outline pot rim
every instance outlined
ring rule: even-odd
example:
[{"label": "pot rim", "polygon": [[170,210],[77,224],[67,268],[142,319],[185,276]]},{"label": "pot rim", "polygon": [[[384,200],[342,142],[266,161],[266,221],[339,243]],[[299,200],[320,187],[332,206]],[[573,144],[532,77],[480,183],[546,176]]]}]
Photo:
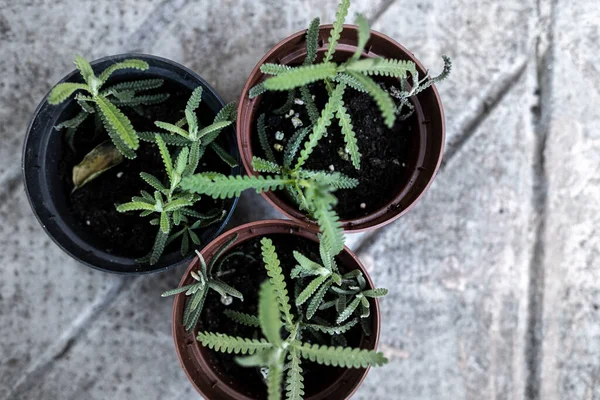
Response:
[{"label": "pot rim", "polygon": [[[240,393],[225,382],[214,372],[209,362],[204,359],[201,345],[196,339],[198,328],[197,325],[191,333],[186,333],[181,324],[181,316],[185,303],[185,294],[177,294],[174,299],[172,317],[172,334],[178,358],[187,377],[197,391],[204,397],[214,399],[231,399],[254,400]],[[220,235],[206,246],[200,252],[207,262],[211,258],[222,243],[236,234],[240,234],[235,242],[230,245],[228,250],[237,245],[253,238],[270,234],[283,234],[298,235],[316,242],[318,233],[312,226],[295,221],[276,219],[270,219],[247,223],[232,229]],[[363,370],[359,369],[347,368],[340,376],[323,391],[311,396],[307,400],[322,398],[317,396],[322,393],[329,397],[340,384],[346,384],[350,375],[361,373],[352,390],[345,399],[350,398],[359,388],[369,372],[370,366]],[[379,302],[378,298],[372,298],[372,337],[374,337],[372,348],[377,350],[381,328],[381,315]],[[375,286],[365,267],[351,250],[345,246],[343,251],[344,257],[349,257],[363,273],[369,287],[374,288]],[[181,279],[178,287],[182,287],[188,279],[191,272],[198,265],[198,256],[190,264]],[[200,386],[189,370],[194,367],[200,368],[206,381]],[[212,391],[217,387],[223,392],[218,392],[216,397],[212,397],[215,393],[206,393],[207,387]],[[365,338],[363,334],[361,341],[361,349],[364,344]],[[195,366],[192,357],[198,362]]]},{"label": "pot rim", "polygon": [[[394,215],[384,218],[399,202],[410,187],[406,187],[391,198],[388,203],[364,217],[346,220],[340,219],[345,232],[355,233],[374,230],[391,223],[410,211],[422,198],[429,188],[438,172],[443,158],[445,142],[445,117],[440,95],[434,83],[427,91],[431,89],[439,109],[441,127],[437,141],[441,142],[439,153],[430,177],[421,191],[410,204]],[[266,75],[260,71],[260,67],[266,62],[274,57],[281,47],[291,42],[297,41],[306,35],[307,29],[303,29],[285,38],[270,49],[260,60],[253,69],[245,83],[238,104],[238,117],[236,125],[236,131],[240,156],[247,175],[260,175],[252,169],[251,163],[252,155],[251,136],[253,120],[246,124],[240,116],[245,115],[249,102],[256,101],[248,97],[249,91],[255,82],[262,81]],[[295,208],[282,201],[280,197],[270,191],[260,193],[273,207],[292,220],[316,226],[317,223]],[[426,69],[420,61],[410,51],[390,37],[380,32],[371,29],[371,36],[367,46],[374,37],[387,42],[414,62],[420,74],[425,74]],[[355,35],[358,31],[358,26],[351,24],[344,24],[342,33],[351,31]],[[332,24],[319,25],[319,32],[330,30],[334,28]],[[378,54],[370,55],[371,50],[368,46],[366,55],[363,51],[363,56],[373,57]],[[305,48],[295,52],[296,56],[306,54]],[[338,49],[348,48],[350,46],[338,44]],[[246,132],[248,132],[246,141]]]},{"label": "pot rim", "polygon": [[[153,268],[141,270],[132,267],[131,271],[109,269],[101,265],[96,265],[77,256],[54,235],[47,226],[33,200],[29,182],[33,183],[32,177],[28,177],[26,165],[26,158],[33,126],[38,119],[40,113],[46,104],[51,91],[57,84],[69,81],[79,74],[78,70],[74,69],[53,85],[38,104],[27,127],[21,154],[21,174],[25,192],[31,209],[37,220],[47,235],[63,251],[78,262],[96,270],[118,275],[142,275],[160,272],[185,264],[192,258],[191,254],[178,261],[159,268]],[[152,60],[164,63],[181,70],[186,74],[197,80],[200,85],[213,96],[222,108],[226,103],[213,87],[203,78],[188,68],[174,61],[158,56],[142,53],[130,52],[101,57],[90,62],[92,66],[115,59],[122,59],[135,58],[145,60]],[[219,228],[216,232],[216,236],[223,230],[231,218],[239,201],[239,197],[234,197],[226,215],[221,221]],[[103,258],[124,263],[132,258],[114,255],[101,250]],[[75,234],[77,247],[81,247],[80,243],[90,244]],[[239,171],[239,165],[232,169],[232,175],[237,175]],[[234,139],[238,136],[234,134]]]}]

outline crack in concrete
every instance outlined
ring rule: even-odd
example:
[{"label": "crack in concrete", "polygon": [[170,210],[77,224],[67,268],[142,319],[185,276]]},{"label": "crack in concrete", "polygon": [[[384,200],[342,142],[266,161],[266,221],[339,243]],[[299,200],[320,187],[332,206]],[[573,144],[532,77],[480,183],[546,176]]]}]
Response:
[{"label": "crack in concrete", "polygon": [[444,156],[440,170],[444,169],[445,167],[464,146],[475,133],[483,122],[496,108],[501,102],[509,91],[518,84],[521,77],[526,70],[528,62],[527,57],[523,57],[514,64],[506,74],[504,74],[490,85],[487,89],[484,95],[477,99],[477,106],[469,112],[469,116],[461,118],[464,121],[459,122],[457,130],[458,134],[448,140],[446,147]]},{"label": "crack in concrete", "polygon": [[78,316],[53,344],[32,363],[27,368],[12,388],[2,400],[6,400],[18,398],[32,386],[32,381],[37,380],[49,372],[49,366],[55,361],[64,357],[83,334],[92,324],[90,323],[96,320],[98,315],[108,308],[122,292],[123,293],[133,280],[132,278],[124,278],[119,281],[103,295],[98,298]]},{"label": "crack in concrete", "polygon": [[[458,134],[446,144],[446,148],[441,166],[438,174],[446,169],[450,161],[462,150],[464,146],[475,133],[479,127],[501,102],[508,92],[518,84],[520,78],[525,72],[528,62],[527,57],[523,57],[511,67],[508,73],[503,75],[492,83],[485,92],[485,95],[477,99],[477,105],[474,111],[469,112],[469,118],[463,118],[465,122],[459,123]],[[375,242],[386,228],[371,232],[360,240],[355,247],[355,253],[359,254],[365,251]]]},{"label": "crack in concrete", "polygon": [[130,37],[128,43],[130,51],[139,52],[149,51],[156,40],[160,32],[174,21],[180,10],[192,2],[189,0],[165,0],[152,11],[146,19]]},{"label": "crack in concrete", "polygon": [[20,166],[6,170],[3,177],[2,175],[2,180],[0,183],[0,187],[4,188],[0,193],[0,204],[5,204],[17,191],[17,190],[21,185],[21,170]]},{"label": "crack in concrete", "polygon": [[[533,176],[534,182],[532,202],[538,218],[535,228],[535,239],[529,269],[527,323],[525,347],[525,370],[527,375],[525,381],[525,398],[533,400],[541,399],[541,365],[543,334],[543,309],[545,280],[544,261],[545,250],[544,243],[548,203],[548,179],[545,160],[545,152],[549,129],[547,125],[551,111],[549,104],[552,87],[551,78],[548,67],[553,63],[553,37],[554,33],[556,1],[552,1],[550,5],[550,22],[546,32],[546,39],[539,32],[536,38],[535,52],[537,89],[537,104],[533,110],[534,116],[534,129],[536,141],[533,169]],[[536,10],[539,22],[542,18],[541,2],[538,0]]]},{"label": "crack in concrete", "polygon": [[394,4],[396,0],[388,0],[380,7],[379,11],[378,9],[370,19],[369,17],[369,26],[372,26],[371,27],[379,20],[381,16],[387,12],[390,7]]}]

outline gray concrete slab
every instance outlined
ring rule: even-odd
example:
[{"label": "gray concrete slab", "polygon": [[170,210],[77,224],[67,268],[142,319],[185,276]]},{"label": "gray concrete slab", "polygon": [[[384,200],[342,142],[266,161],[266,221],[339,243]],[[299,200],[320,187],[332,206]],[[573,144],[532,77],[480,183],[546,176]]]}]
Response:
[{"label": "gray concrete slab", "polygon": [[492,0],[475,1],[455,0],[427,0],[416,3],[410,0],[397,0],[389,7],[372,27],[390,36],[410,50],[435,75],[441,71],[443,65],[441,55],[445,54],[451,57],[453,64],[453,71],[450,79],[438,85],[446,115],[447,131],[447,147],[450,151],[472,132],[473,126],[493,106],[503,91],[518,79],[534,43],[536,22],[534,0],[511,0],[499,2]]},{"label": "gray concrete slab", "polygon": [[[450,54],[455,64],[452,78],[439,86],[447,116],[447,152],[443,168],[429,193],[411,213],[374,235],[348,238],[379,284],[393,290],[382,303],[383,327],[381,348],[392,360],[386,368],[372,370],[356,398],[443,399],[600,399],[600,297],[598,277],[600,246],[596,229],[600,200],[599,164],[600,78],[598,71],[600,5],[594,0],[491,1],[463,0],[359,0],[350,12],[364,12],[375,27],[407,46],[435,74],[441,67],[440,54]],[[165,56],[192,68],[214,85],[227,101],[236,100],[250,70],[271,46],[289,34],[304,28],[315,15],[330,23],[335,15],[336,0],[256,1],[129,0],[117,2],[66,0],[0,1],[0,221],[0,337],[0,399],[176,399],[196,397],[177,362],[170,336],[171,301],[159,298],[161,291],[176,284],[181,270],[132,280],[93,272],[71,260],[48,239],[30,211],[19,178],[20,145],[32,111],[54,83],[71,70],[75,52],[90,58],[129,51],[140,51]],[[244,194],[231,224],[281,216],[256,194]]]},{"label": "gray concrete slab", "polygon": [[83,267],[60,250],[44,232],[30,210],[29,204],[22,190],[18,190],[11,196],[3,199],[3,203],[0,207],[0,249],[0,338],[0,398],[6,398],[13,388],[33,378],[39,372],[53,363],[53,357],[69,348],[69,339],[93,322],[95,315],[120,287],[122,279],[116,276],[108,275]]},{"label": "gray concrete slab", "polygon": [[521,398],[524,386],[524,346],[527,315],[528,266],[531,256],[534,233],[529,224],[532,217],[533,171],[530,161],[534,151],[533,132],[529,124],[528,95],[531,89],[523,77],[487,118],[455,157],[447,163],[424,200],[399,222],[381,230],[376,239],[363,246],[360,257],[373,263],[371,273],[376,284],[389,288],[391,294],[382,300],[382,344],[392,360],[389,366],[371,371],[359,393],[359,398],[383,398],[388,392],[398,393],[402,399]]},{"label": "gray concrete slab", "polygon": [[[598,228],[600,220],[600,111],[600,57],[598,50],[600,31],[597,22],[600,18],[600,6],[597,2],[581,3],[576,7],[566,1],[558,1],[551,15],[552,28],[542,91],[542,124],[540,133],[546,136],[542,178],[547,192],[543,200],[546,213],[538,250],[543,269],[539,271],[544,287],[540,301],[541,324],[537,333],[541,339],[539,377],[541,381],[541,398],[550,400],[559,399],[600,399],[600,232]],[[577,21],[576,34],[572,33],[573,21]]]}]

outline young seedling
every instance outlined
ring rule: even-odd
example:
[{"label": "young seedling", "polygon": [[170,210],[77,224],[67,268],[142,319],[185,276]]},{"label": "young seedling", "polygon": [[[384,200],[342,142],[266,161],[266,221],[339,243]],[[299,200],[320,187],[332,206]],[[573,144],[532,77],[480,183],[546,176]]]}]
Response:
[{"label": "young seedling", "polygon": [[185,296],[189,296],[184,312],[182,323],[187,331],[191,331],[196,325],[201,314],[204,302],[210,288],[221,296],[221,301],[225,304],[230,304],[233,296],[243,301],[243,295],[238,291],[213,275],[212,270],[223,254],[237,238],[236,234],[230,239],[223,246],[219,248],[211,260],[210,265],[207,265],[201,253],[196,250],[197,255],[200,263],[200,268],[191,272],[191,276],[196,282],[176,289],[165,291],[161,296],[166,297],[185,292]]},{"label": "young seedling", "polygon": [[[138,262],[148,262],[152,265],[158,261],[163,252],[166,245],[181,237],[181,253],[184,257],[190,250],[190,240],[195,245],[201,245],[200,240],[194,230],[204,227],[221,220],[225,215],[225,211],[221,209],[215,209],[203,214],[193,208],[195,203],[200,200],[200,196],[185,189],[182,185],[182,180],[192,175],[196,170],[203,155],[207,145],[212,144],[223,127],[231,124],[234,114],[230,111],[234,108],[230,106],[220,111],[216,118],[221,120],[210,126],[222,126],[211,130],[212,140],[206,144],[201,142],[202,138],[208,136],[199,134],[191,135],[192,129],[183,137],[171,134],[154,133],[154,140],[160,152],[165,168],[168,182],[164,183],[154,175],[144,172],[140,174],[141,178],[154,189],[153,195],[145,191],[141,191],[139,196],[133,197],[131,202],[125,203],[116,207],[119,212],[142,211],[140,217],[146,217],[154,214],[158,216],[150,220],[150,225],[158,225],[159,229],[151,252]],[[190,126],[197,126],[197,117],[195,112],[201,99],[202,89],[198,87],[192,94],[186,109],[186,117]],[[177,156],[172,158],[167,146],[166,141],[172,142],[185,138],[185,143],[181,141],[176,144],[179,149]],[[148,141],[149,133],[144,133],[143,138]],[[166,123],[160,123],[159,126],[172,126]],[[175,227],[181,227],[178,231],[174,232]]]},{"label": "young seedling", "polygon": [[[285,374],[285,384],[286,398],[295,400],[304,399],[304,383],[302,360],[309,360],[320,364],[350,368],[365,368],[369,366],[380,366],[388,362],[382,353],[370,350],[312,344],[302,341],[302,321],[292,314],[288,292],[275,248],[270,239],[264,237],[261,241],[263,258],[269,279],[261,285],[259,293],[258,317],[237,312],[230,312],[226,314],[239,323],[250,326],[259,327],[264,338],[260,339],[253,339],[229,336],[222,333],[200,332],[196,338],[204,345],[217,351],[246,355],[245,357],[237,357],[235,362],[246,367],[260,367],[268,369],[266,381],[269,400],[278,400],[282,398],[282,386]],[[334,334],[326,328],[323,333]],[[343,333],[345,329],[337,329]]]},{"label": "young seedling", "polygon": [[[318,140],[325,133],[333,115],[333,108],[329,103],[321,113],[326,118],[320,118],[303,150],[302,150],[294,163],[302,142],[308,133],[310,128],[298,130],[289,141],[284,151],[282,165],[278,164],[265,132],[264,115],[258,118],[258,131],[259,141],[267,159],[254,157],[252,163],[254,170],[267,175],[251,176],[229,176],[212,172],[196,174],[183,179],[182,186],[191,192],[208,195],[217,198],[229,198],[239,196],[243,190],[253,189],[259,192],[283,189],[300,209],[304,210],[317,221],[325,244],[334,256],[343,249],[344,240],[343,231],[339,218],[333,209],[337,202],[333,192],[338,189],[349,189],[357,186],[359,181],[338,172],[310,170],[303,168]],[[339,84],[331,98],[340,102],[344,84]]]},{"label": "young seedling", "polygon": [[[320,247],[321,263],[316,262],[304,256],[298,252],[294,252],[294,257],[298,263],[291,273],[291,277],[298,280],[299,287],[301,291],[296,298],[296,304],[299,309],[303,304],[307,304],[306,313],[306,320],[311,320],[318,310],[324,310],[335,306],[338,315],[335,322],[339,325],[345,322],[355,313],[359,318],[366,335],[370,334],[366,318],[370,317],[369,298],[381,297],[387,295],[388,290],[382,288],[366,289],[366,281],[361,271],[357,269],[341,276],[335,260],[321,240]],[[351,320],[353,326],[358,320]],[[331,298],[326,301],[326,297]]]},{"label": "young seedling", "polygon": [[226,163],[231,167],[237,166],[237,162],[228,152],[215,142],[222,130],[232,124],[236,118],[236,114],[235,103],[230,103],[224,106],[215,117],[211,125],[204,127],[200,126],[196,113],[201,101],[203,91],[202,87],[198,87],[193,92],[186,106],[185,112],[185,116],[174,124],[156,120],[155,125],[167,132],[139,132],[140,139],[147,141],[154,142],[157,135],[168,145],[179,146],[189,146],[191,152],[198,152],[203,155],[208,146]]},{"label": "young seedling", "polygon": [[122,69],[131,69],[146,70],[150,67],[145,61],[134,59],[129,59],[114,64],[105,69],[99,76],[95,75],[91,66],[82,56],[75,56],[75,64],[85,83],[75,83],[67,82],[56,85],[49,94],[48,102],[53,105],[60,104],[76,92],[75,98],[81,108],[80,112],[73,118],[57,125],[56,130],[67,129],[67,142],[73,147],[73,137],[80,125],[91,115],[97,116],[100,120],[114,145],[124,157],[132,159],[136,156],[135,151],[139,146],[139,140],[136,132],[127,116],[118,107],[129,106],[139,111],[139,106],[161,103],[170,96],[164,93],[154,94],[139,94],[145,91],[161,87],[165,81],[161,79],[147,79],[135,81],[127,81],[104,87],[111,75],[116,71]]},{"label": "young seedling", "polygon": [[[341,0],[327,45],[327,50],[321,62],[313,65],[317,55],[319,22],[318,18],[312,21],[306,34],[306,57],[302,65],[293,67],[285,65],[266,63],[261,66],[261,71],[265,74],[273,76],[260,83],[251,89],[249,95],[253,98],[267,91],[288,91],[288,100],[285,105],[275,112],[284,112],[291,107],[296,96],[296,90],[300,91],[302,101],[306,107],[313,129],[305,148],[310,151],[309,146],[315,147],[310,143],[317,142],[323,135],[318,128],[323,125],[329,125],[334,113],[346,143],[346,150],[355,168],[360,169],[360,154],[351,118],[342,99],[346,85],[360,92],[369,93],[376,103],[382,114],[386,126],[392,128],[398,114],[403,120],[408,116],[401,113],[403,106],[413,109],[409,99],[433,84],[446,78],[450,72],[451,64],[449,57],[442,56],[445,64],[443,72],[439,76],[432,78],[428,75],[420,80],[415,63],[411,61],[379,58],[361,58],[364,49],[370,37],[370,30],[366,17],[357,14],[358,35],[357,48],[354,54],[344,63],[335,63],[333,59],[351,0]],[[329,113],[319,115],[308,85],[321,80],[327,89],[329,99],[325,107],[330,109]],[[401,89],[394,97],[398,98],[400,105],[396,106],[389,93],[374,80],[372,76],[394,77],[401,80]],[[412,77],[412,83],[408,84],[408,74]]]}]

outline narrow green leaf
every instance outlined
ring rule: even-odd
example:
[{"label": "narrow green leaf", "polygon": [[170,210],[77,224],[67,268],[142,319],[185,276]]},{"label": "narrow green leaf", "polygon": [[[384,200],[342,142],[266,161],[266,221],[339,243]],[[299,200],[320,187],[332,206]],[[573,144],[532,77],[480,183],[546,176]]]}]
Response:
[{"label": "narrow green leaf", "polygon": [[48,97],[48,102],[53,105],[61,103],[77,90],[84,90],[90,92],[89,88],[87,85],[79,83],[72,83],[69,82],[65,83],[60,83],[53,88]]},{"label": "narrow green leaf", "polygon": [[167,297],[181,293],[185,292],[195,285],[193,284],[189,284],[191,285],[186,285],[179,288],[174,289],[165,291],[161,295],[161,297]]},{"label": "narrow green leaf", "polygon": [[260,327],[260,322],[258,317],[240,312],[232,310],[226,309],[224,312],[225,315],[233,321],[246,326],[253,327]]},{"label": "narrow green leaf", "polygon": [[81,75],[86,83],[90,86],[92,85],[91,78],[95,76],[91,66],[88,61],[81,56],[76,54],[74,62]]},{"label": "narrow green leaf", "polygon": [[279,309],[284,316],[285,323],[289,330],[293,328],[293,317],[291,313],[291,308],[288,295],[288,292],[279,259],[272,241],[268,238],[261,238],[261,249],[263,261],[271,284],[277,296],[277,301],[279,305]]},{"label": "narrow green leaf", "polygon": [[139,201],[135,202],[133,201],[131,202],[125,203],[120,205],[116,208],[118,212],[122,212],[135,211],[142,210],[155,211],[154,205],[149,204],[145,202],[141,202]]},{"label": "narrow green leaf", "polygon": [[342,334],[348,331],[358,323],[358,319],[355,318],[342,325],[334,326],[327,326],[319,324],[310,324],[304,325],[308,328],[313,329],[331,335],[337,335]]},{"label": "narrow green leaf", "polygon": [[262,82],[252,87],[249,91],[249,98],[252,99],[266,92],[267,90],[264,84],[264,82]]},{"label": "narrow green leaf", "polygon": [[348,73],[358,81],[359,81],[361,85],[365,87],[369,93],[374,99],[380,109],[386,125],[390,128],[394,125],[395,119],[395,106],[389,94],[382,89],[377,83],[367,76],[355,72],[349,71]]},{"label": "narrow green leaf", "polygon": [[388,362],[383,353],[355,348],[348,348],[313,345],[304,343],[300,345],[294,345],[293,347],[298,350],[302,357],[309,360],[321,364],[349,368],[365,368],[369,366],[382,366]]},{"label": "narrow green leaf", "polygon": [[312,132],[309,136],[309,140],[305,142],[304,149],[302,150],[294,168],[295,171],[298,171],[308,159],[313,150],[325,133],[330,125],[335,112],[338,108],[343,96],[345,85],[341,84],[338,84],[332,93],[327,103],[321,113],[321,115],[314,127]]},{"label": "narrow green leaf", "polygon": [[315,124],[319,117],[319,113],[317,108],[315,104],[309,89],[308,86],[302,86],[300,89],[301,97],[304,103],[308,113],[311,124]]},{"label": "narrow green leaf", "polygon": [[295,132],[291,139],[288,142],[284,151],[283,164],[284,168],[289,169],[304,139],[308,134],[311,130],[310,125]]},{"label": "narrow green leaf", "polygon": [[241,354],[253,354],[257,351],[269,349],[273,346],[263,339],[259,340],[236,337],[210,332],[199,332],[196,340],[201,341],[202,345],[219,352]]},{"label": "narrow green leaf", "polygon": [[173,124],[172,124],[165,122],[159,121],[155,121],[154,124],[158,127],[179,135],[189,140],[190,139],[189,135],[187,131]]},{"label": "narrow green leaf", "polygon": [[296,305],[299,306],[305,303],[315,292],[329,277],[325,275],[317,277],[310,282],[307,286],[299,295],[296,299]]},{"label": "narrow green leaf", "polygon": [[363,291],[362,294],[367,297],[374,297],[372,298],[385,296],[388,294],[388,290],[384,288],[374,288],[376,289],[367,290]]},{"label": "narrow green leaf", "polygon": [[266,134],[265,121],[265,114],[261,114],[257,121],[257,131],[260,145],[268,161],[276,163],[276,160],[272,149],[270,145]]},{"label": "narrow green leaf", "polygon": [[323,62],[327,62],[331,61],[334,53],[342,31],[345,18],[348,12],[348,9],[350,5],[350,0],[342,0],[339,5],[336,14],[336,19],[333,25],[328,42],[328,47]]},{"label": "narrow green leaf", "polygon": [[150,265],[156,264],[160,258],[164,250],[166,243],[168,239],[168,234],[163,233],[159,228],[153,247],[150,258]]},{"label": "narrow green leaf", "polygon": [[140,60],[134,59],[128,59],[121,62],[112,65],[106,69],[100,74],[99,78],[102,83],[105,83],[112,74],[116,71],[122,69],[130,69],[147,70],[149,67],[148,63]]},{"label": "narrow green leaf", "polygon": [[304,383],[303,370],[301,366],[301,362],[297,350],[292,348],[289,353],[289,368],[287,373],[286,386],[286,400],[304,400]]},{"label": "narrow green leaf", "polygon": [[286,65],[277,64],[271,63],[266,63],[262,65],[261,65],[260,69],[262,73],[269,75],[277,75],[291,70],[292,68]]},{"label": "narrow green leaf", "polygon": [[162,212],[160,218],[160,228],[163,233],[167,234],[169,233],[171,228],[170,219],[167,212]]},{"label": "narrow green leaf", "polygon": [[184,178],[181,183],[181,187],[186,190],[196,193],[209,195],[214,198],[219,198],[223,199],[237,197],[245,190],[250,189],[254,189],[258,194],[262,191],[275,190],[281,189],[285,185],[293,182],[293,179],[277,176],[230,176],[214,173],[202,173],[189,176]]},{"label": "narrow green leaf", "polygon": [[118,134],[121,139],[130,149],[135,150],[139,147],[139,141],[135,131],[129,119],[119,109],[103,96],[98,95],[99,96],[94,96],[102,115],[102,119],[105,127],[110,126]]},{"label": "narrow green leaf", "polygon": [[254,170],[258,172],[269,173],[281,173],[281,168],[275,162],[266,160],[256,156],[253,156],[252,162],[252,166]]},{"label": "narrow green leaf", "polygon": [[353,125],[351,119],[343,102],[340,102],[337,112],[336,116],[338,120],[346,145],[346,150],[349,154],[353,165],[357,170],[360,169],[360,163],[361,155],[358,148],[357,140]]},{"label": "narrow green leaf", "polygon": [[314,295],[308,304],[306,318],[310,320],[314,315],[319,308],[323,301],[324,297],[328,290],[331,285],[331,280],[324,283]]},{"label": "narrow green leaf", "polygon": [[307,31],[306,38],[306,51],[307,53],[303,65],[308,65],[312,64],[315,60],[317,55],[318,39],[320,20],[319,18],[314,18],[311,22]]},{"label": "narrow green leaf", "polygon": [[189,110],[190,112],[194,112],[199,106],[201,102],[202,98],[203,90],[202,86],[197,86],[199,87],[195,88],[190,97],[188,101],[186,106],[186,110]]},{"label": "narrow green leaf", "polygon": [[145,172],[141,172],[140,175],[143,180],[150,185],[155,189],[161,192],[165,192],[167,190],[163,184],[161,183],[159,179],[154,176],[150,174]]},{"label": "narrow green leaf", "polygon": [[219,121],[221,122],[216,122],[204,128],[198,132],[198,138],[201,138],[206,135],[213,132],[220,131],[224,128],[229,126],[231,125],[231,121]]},{"label": "narrow green leaf", "polygon": [[366,18],[361,14],[357,14],[356,19],[356,23],[358,26],[358,39],[357,48],[356,52],[352,56],[351,60],[358,60],[360,57],[364,48],[370,37],[370,30],[368,22]]},{"label": "narrow green leaf", "polygon": [[159,149],[169,180],[173,185],[173,166],[170,154],[165,144],[160,135],[156,135],[155,139]]},{"label": "narrow green leaf", "polygon": [[161,87],[165,81],[162,79],[142,79],[144,80],[131,81],[118,83],[110,86],[103,90],[101,94],[105,95],[113,91],[129,90],[138,91],[142,91],[149,90]]},{"label": "narrow green leaf", "polygon": [[340,314],[337,318],[336,321],[337,324],[340,324],[349,318],[359,305],[361,300],[361,296],[356,296],[353,300]]},{"label": "narrow green leaf", "polygon": [[279,346],[282,342],[280,334],[280,330],[282,326],[280,312],[278,306],[278,298],[276,294],[275,289],[269,281],[262,283],[259,294],[259,301],[258,316],[260,323],[261,330],[269,343]]},{"label": "narrow green leaf", "polygon": [[279,91],[292,89],[306,85],[316,81],[323,80],[327,78],[332,78],[335,76],[337,69],[337,64],[329,62],[325,62],[323,63],[306,66],[295,67],[288,71],[267,79],[264,83],[264,85],[267,90],[277,90]]},{"label": "narrow green leaf", "polygon": [[85,121],[85,120],[90,114],[84,111],[80,111],[74,118],[64,121],[57,125],[55,127],[56,130],[61,130],[65,128],[77,128],[81,123]]}]

